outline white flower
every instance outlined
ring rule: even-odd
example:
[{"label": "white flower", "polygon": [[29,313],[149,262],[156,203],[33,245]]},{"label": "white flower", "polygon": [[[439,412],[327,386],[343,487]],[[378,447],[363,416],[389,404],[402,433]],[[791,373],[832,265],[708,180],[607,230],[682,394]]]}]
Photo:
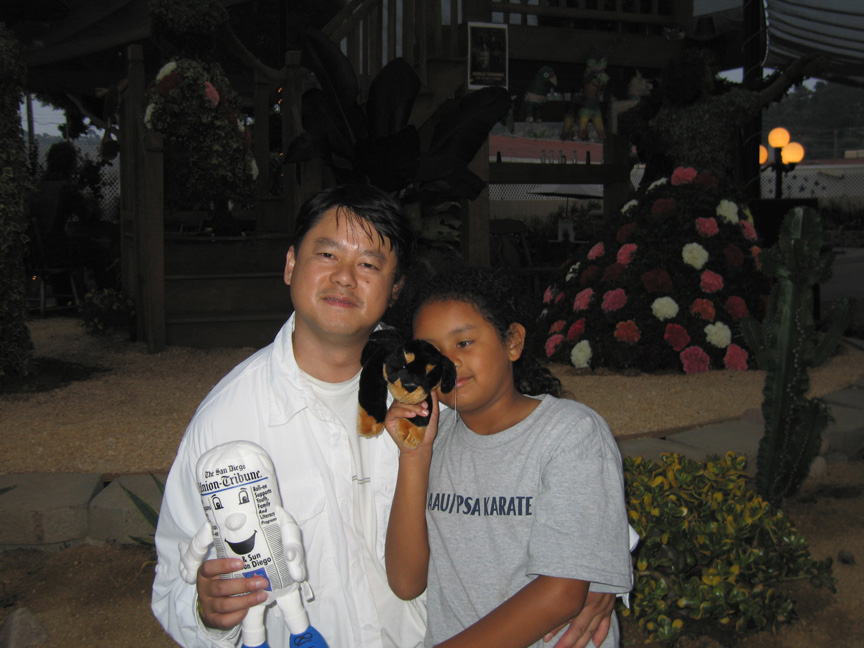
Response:
[{"label": "white flower", "polygon": [[250,171],[253,180],[257,179],[259,171],[257,164],[254,158],[250,158]]},{"label": "white flower", "polygon": [[714,346],[720,348],[727,348],[731,342],[731,332],[728,326],[721,322],[712,324],[708,324],[704,329],[708,342]]},{"label": "white flower", "polygon": [[701,269],[705,264],[709,257],[708,253],[699,243],[687,243],[682,250],[682,257],[684,262],[697,269]]},{"label": "white flower", "polygon": [[634,207],[638,205],[638,201],[634,200],[631,200],[625,204],[621,209],[621,213],[626,215],[627,212]]},{"label": "white flower", "polygon": [[738,207],[736,203],[725,199],[720,201],[720,202],[716,209],[716,214],[728,223],[735,224],[739,223],[738,211]]},{"label": "white flower", "polygon": [[570,267],[566,276],[566,281],[570,281],[578,275],[578,271],[580,267],[581,263],[576,263]]},{"label": "white flower", "polygon": [[654,315],[661,321],[674,318],[678,314],[679,308],[676,302],[671,297],[665,296],[657,299],[653,302],[651,307]]},{"label": "white flower", "polygon": [[590,344],[587,340],[583,340],[574,345],[570,355],[571,362],[575,368],[585,368],[589,366],[592,355],[592,352]]},{"label": "white flower", "polygon": [[650,185],[649,186],[647,190],[649,192],[656,188],[665,184],[668,182],[668,179],[664,177],[659,179],[655,181]]},{"label": "white flower", "polygon": [[177,66],[176,62],[172,61],[162,67],[156,76],[156,82],[159,82],[165,77],[175,70]]},{"label": "white flower", "polygon": [[147,105],[144,115],[143,120],[147,128],[151,130],[153,129],[151,123],[154,110],[155,107],[153,103]]}]

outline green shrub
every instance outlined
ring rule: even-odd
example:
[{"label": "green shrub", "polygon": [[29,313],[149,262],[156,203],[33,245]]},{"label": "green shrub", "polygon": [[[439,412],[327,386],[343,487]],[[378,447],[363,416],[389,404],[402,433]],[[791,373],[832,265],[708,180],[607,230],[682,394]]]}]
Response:
[{"label": "green shrub", "polygon": [[97,291],[87,292],[79,308],[85,328],[92,334],[102,334],[114,331],[131,331],[131,327],[134,322],[135,312],[134,302],[131,297],[122,291],[111,289],[104,289]]},{"label": "green shrub", "polygon": [[698,462],[673,454],[664,454],[659,461],[646,461],[639,457],[625,459],[625,475],[630,523],[642,538],[633,555],[635,585],[630,610],[621,609],[622,616],[632,615],[651,641],[673,643],[682,632],[704,623],[741,631],[777,628],[794,617],[794,602],[779,585],[788,581],[808,579],[815,588],[824,585],[835,591],[830,559],[813,561],[806,541],[782,512],[758,496],[744,476],[745,457],[729,453],[724,458]]}]

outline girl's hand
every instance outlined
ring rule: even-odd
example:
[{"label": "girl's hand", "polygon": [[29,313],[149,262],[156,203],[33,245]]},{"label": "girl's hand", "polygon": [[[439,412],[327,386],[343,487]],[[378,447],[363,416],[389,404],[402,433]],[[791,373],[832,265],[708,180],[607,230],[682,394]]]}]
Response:
[{"label": "girl's hand", "polygon": [[[432,410],[430,415],[429,406],[426,401],[412,405],[393,400],[385,418],[384,425],[390,435],[399,447],[402,453],[409,453],[424,450],[431,450],[432,444],[436,435],[439,409],[437,395],[434,391],[428,400],[432,402]],[[405,432],[406,422],[413,423],[413,418],[429,416],[429,420],[425,427],[422,441],[417,445],[406,445],[405,438]]]}]

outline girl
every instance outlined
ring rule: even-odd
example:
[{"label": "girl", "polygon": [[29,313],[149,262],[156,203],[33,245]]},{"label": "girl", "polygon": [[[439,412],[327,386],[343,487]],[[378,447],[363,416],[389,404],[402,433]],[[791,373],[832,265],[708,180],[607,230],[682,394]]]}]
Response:
[{"label": "girl", "polygon": [[[454,362],[457,370],[456,389],[433,399],[433,412],[423,443],[413,451],[402,449],[386,542],[385,561],[390,586],[401,599],[413,599],[427,589],[428,624],[426,646],[514,647],[543,646],[542,638],[581,611],[588,590],[621,594],[631,590],[632,578],[621,458],[609,428],[598,414],[578,402],[556,398],[561,385],[547,370],[525,356],[526,329],[513,290],[496,271],[468,268],[432,279],[417,295],[413,323],[413,337],[427,340]],[[397,418],[426,413],[423,405],[393,404],[384,423],[393,436]],[[617,623],[601,646],[618,646]],[[437,418],[438,399],[447,406]]]}]

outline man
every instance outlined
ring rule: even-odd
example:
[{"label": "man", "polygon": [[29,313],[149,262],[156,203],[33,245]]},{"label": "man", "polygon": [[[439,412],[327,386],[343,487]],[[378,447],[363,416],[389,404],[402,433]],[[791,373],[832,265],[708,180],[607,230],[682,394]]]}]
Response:
[{"label": "man", "polygon": [[[357,394],[362,349],[390,303],[398,296],[412,248],[410,229],[396,201],[383,191],[364,186],[330,188],[308,199],[297,216],[294,245],[288,250],[285,275],[295,311],[272,343],[233,369],[201,403],[187,430],[166,483],[156,538],[158,557],[152,600],[153,612],[173,638],[183,646],[237,646],[240,624],[248,608],[264,601],[265,578],[225,579],[221,576],[242,568],[242,560],[209,559],[199,568],[196,585],[187,585],[180,576],[180,544],[188,542],[205,520],[196,485],[195,466],[199,455],[218,444],[241,439],[256,442],[270,454],[277,472],[283,505],[301,527],[313,600],[305,601],[310,620],[333,648],[408,648],[424,645],[425,607],[423,600],[401,601],[389,589],[384,568],[384,541],[397,471],[398,449],[387,434],[368,440],[356,434]],[[607,629],[612,596],[593,596],[560,646],[584,646],[596,628]],[[287,630],[274,607],[265,614],[268,644],[274,648],[290,645]]]}]

